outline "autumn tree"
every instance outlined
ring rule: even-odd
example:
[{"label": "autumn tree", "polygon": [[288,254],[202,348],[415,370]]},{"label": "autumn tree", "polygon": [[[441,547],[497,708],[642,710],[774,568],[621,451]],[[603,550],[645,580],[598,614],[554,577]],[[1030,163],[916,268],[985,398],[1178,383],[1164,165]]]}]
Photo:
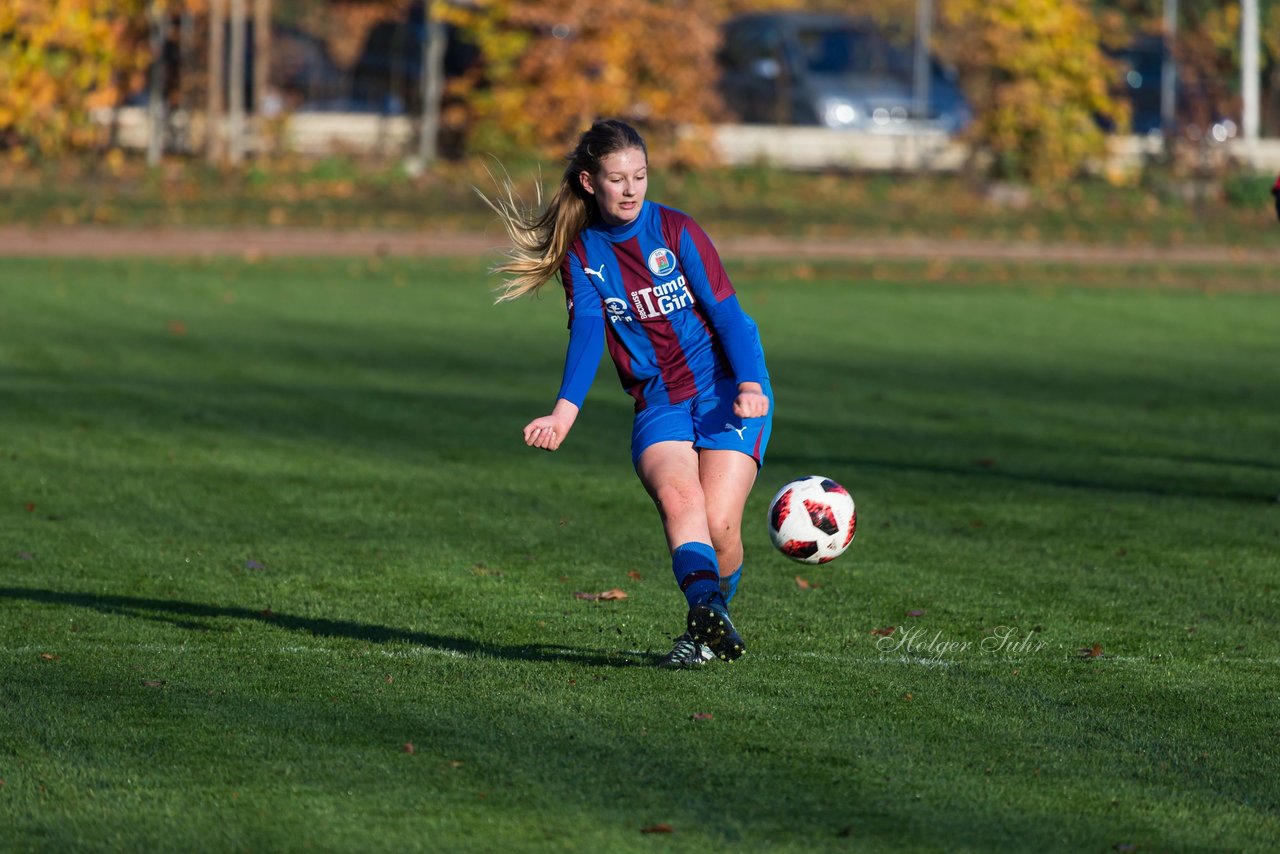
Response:
[{"label": "autumn tree", "polygon": [[1110,85],[1117,71],[1102,50],[1100,29],[1090,9],[1080,0],[947,0],[941,6],[941,22],[947,34],[936,43],[945,56],[959,68],[977,115],[969,134],[977,150],[989,156],[995,176],[1044,184],[1060,183],[1080,172],[1092,159],[1104,156],[1107,142],[1098,118],[1110,117],[1122,131],[1127,125],[1127,105],[1113,98]]},{"label": "autumn tree", "polygon": [[759,8],[801,5],[799,0],[677,0],[660,3],[638,3],[633,0],[491,0],[482,4],[442,3],[441,15],[466,31],[484,55],[485,82],[469,95],[475,118],[472,148],[499,153],[526,151],[545,156],[558,154],[597,117],[623,117],[641,127],[654,144],[653,157],[692,164],[709,159],[706,130],[711,122],[727,117],[716,90],[719,25],[728,14]]},{"label": "autumn tree", "polygon": [[[1182,116],[1190,126],[1203,130],[1219,118],[1240,116],[1242,109],[1240,94],[1241,29],[1242,8],[1239,0],[1214,0],[1182,0],[1180,11],[1181,22],[1174,48],[1174,56],[1178,64],[1178,84],[1184,91]],[[1280,90],[1280,3],[1263,0],[1259,4],[1261,15],[1262,60],[1271,66],[1271,104],[1276,105]],[[1276,128],[1277,116],[1272,116],[1271,128]]]},{"label": "autumn tree", "polygon": [[99,138],[90,114],[95,108],[115,105],[123,92],[138,83],[148,61],[147,50],[138,48],[146,38],[146,0],[5,0],[0,5],[0,142],[42,153],[53,153],[68,147],[91,144]]},{"label": "autumn tree", "polygon": [[[1241,107],[1239,100],[1241,25],[1241,5],[1239,0],[1176,0],[1177,23],[1170,45],[1172,58],[1176,64],[1179,95],[1178,119],[1185,129],[1203,128],[1214,119],[1239,114]],[[1110,47],[1120,48],[1138,39],[1164,37],[1164,13],[1167,0],[1095,0],[1094,4],[1102,27],[1104,42]],[[1280,0],[1259,0],[1263,65],[1265,75],[1264,88],[1269,94],[1263,109],[1264,129],[1273,134],[1280,130]]]},{"label": "autumn tree", "polygon": [[484,53],[486,85],[471,94],[475,120],[473,148],[501,153],[524,150],[544,154],[558,153],[595,118],[608,115],[631,120],[651,131],[704,121],[719,107],[706,83],[712,77],[715,48],[715,29],[703,18],[690,14],[690,4],[641,4],[611,0],[497,0],[476,8],[446,7],[444,14],[466,30]]}]

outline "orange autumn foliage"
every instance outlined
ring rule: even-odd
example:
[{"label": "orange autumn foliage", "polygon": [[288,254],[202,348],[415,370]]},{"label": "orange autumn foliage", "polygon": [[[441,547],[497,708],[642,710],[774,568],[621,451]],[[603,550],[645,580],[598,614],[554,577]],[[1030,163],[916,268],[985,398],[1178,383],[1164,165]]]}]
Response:
[{"label": "orange autumn foliage", "polygon": [[45,154],[70,147],[94,143],[99,132],[91,120],[91,110],[116,104],[124,90],[135,84],[149,62],[146,50],[138,47],[146,37],[146,0],[6,0],[0,4],[0,140]]},{"label": "orange autumn foliage", "polygon": [[1102,51],[1100,27],[1085,0],[950,0],[941,6],[941,24],[946,36],[935,42],[945,57],[959,68],[977,117],[969,135],[977,148],[988,156],[994,176],[1046,185],[1059,184],[1077,175],[1094,159],[1105,155],[1106,138],[1097,121],[1101,115],[1114,118],[1122,131],[1127,125],[1126,105],[1117,102],[1111,93],[1116,71]]}]

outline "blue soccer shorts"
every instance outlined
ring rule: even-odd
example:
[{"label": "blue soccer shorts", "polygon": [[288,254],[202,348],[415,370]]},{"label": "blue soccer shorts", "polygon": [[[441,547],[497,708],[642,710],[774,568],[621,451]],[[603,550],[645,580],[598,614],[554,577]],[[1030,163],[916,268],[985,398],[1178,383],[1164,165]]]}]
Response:
[{"label": "blue soccer shorts", "polygon": [[771,404],[766,416],[743,419],[733,413],[733,404],[738,393],[736,381],[726,377],[694,397],[676,404],[649,406],[636,414],[632,434],[632,463],[636,466],[643,451],[655,443],[666,441],[689,441],[698,449],[737,450],[753,458],[758,466],[762,466],[772,427],[774,403],[772,388],[767,379],[762,382],[762,389]]}]

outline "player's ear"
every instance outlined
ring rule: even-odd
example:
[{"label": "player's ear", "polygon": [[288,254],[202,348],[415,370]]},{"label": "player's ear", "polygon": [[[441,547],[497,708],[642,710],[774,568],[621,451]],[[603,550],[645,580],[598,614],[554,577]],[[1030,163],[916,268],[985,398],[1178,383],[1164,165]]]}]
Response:
[{"label": "player's ear", "polygon": [[583,169],[578,175],[581,185],[587,193],[594,195],[595,193],[592,177],[589,171]]}]

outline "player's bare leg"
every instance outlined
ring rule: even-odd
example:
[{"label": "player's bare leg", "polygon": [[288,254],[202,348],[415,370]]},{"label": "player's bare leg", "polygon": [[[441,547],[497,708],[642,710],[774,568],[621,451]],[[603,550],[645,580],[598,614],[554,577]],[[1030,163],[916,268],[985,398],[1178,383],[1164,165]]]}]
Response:
[{"label": "player's bare leg", "polygon": [[673,550],[684,544],[692,542],[712,543],[707,521],[706,503],[699,471],[700,464],[699,455],[690,441],[664,441],[650,446],[643,451],[637,465],[637,473],[659,511],[669,547]]},{"label": "player's bare leg", "polygon": [[745,504],[756,479],[758,467],[754,459],[738,451],[703,449],[700,453],[699,475],[703,491],[711,542],[716,552],[721,576],[728,577],[743,565],[743,549],[741,535],[741,527]]},{"label": "player's bare leg", "polygon": [[[637,473],[659,512],[673,560],[673,571],[688,599],[687,589],[708,589],[709,582],[716,580],[719,571],[708,568],[715,562],[707,522],[706,506],[699,475],[699,458],[691,442],[667,441],[651,445],[643,451],[637,463]],[[697,642],[687,631],[674,638],[674,648],[659,661],[660,666],[671,668],[697,667],[715,656],[707,645]],[[690,558],[702,558],[701,565],[692,569],[684,564]]]},{"label": "player's bare leg", "polygon": [[[669,667],[686,667],[700,664],[709,658],[707,652],[730,662],[743,654],[744,645],[729,619],[719,587],[719,566],[712,540],[701,472],[702,460],[689,441],[669,441],[654,444],[643,451],[637,465],[637,472],[659,510],[673,558],[673,570],[690,606],[687,619],[688,632],[676,639],[676,647],[659,663]],[[719,488],[733,482],[733,478],[713,477]]]}]

